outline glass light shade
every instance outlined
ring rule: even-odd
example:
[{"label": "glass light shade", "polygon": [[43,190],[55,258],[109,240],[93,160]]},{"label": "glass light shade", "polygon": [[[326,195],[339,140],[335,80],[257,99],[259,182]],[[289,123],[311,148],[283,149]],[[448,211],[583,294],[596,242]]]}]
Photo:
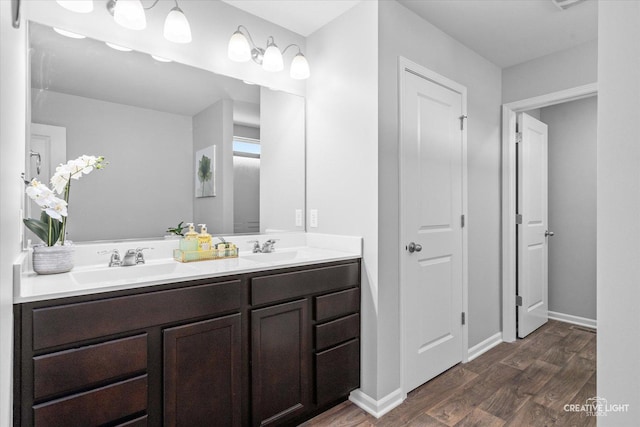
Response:
[{"label": "glass light shade", "polygon": [[296,79],[305,79],[309,78],[310,74],[309,64],[305,57],[302,53],[298,53],[293,59],[290,70],[290,74],[291,78]]},{"label": "glass light shade", "polygon": [[88,13],[92,12],[94,8],[93,4],[93,0],[57,0],[57,3],[61,6],[71,11],[79,13]]},{"label": "glass light shade", "polygon": [[230,39],[228,46],[228,57],[232,60],[238,62],[245,62],[251,60],[251,49],[248,40],[239,30],[234,33]]},{"label": "glass light shade", "polygon": [[189,23],[185,15],[179,7],[174,7],[167,16],[164,25],[164,37],[168,40],[177,43],[190,43],[192,40],[191,32]]},{"label": "glass light shade", "polygon": [[282,71],[284,67],[282,54],[278,48],[274,43],[270,43],[264,53],[262,66],[264,70],[272,72],[277,72]]},{"label": "glass light shade", "polygon": [[140,0],[117,0],[114,9],[114,19],[116,23],[126,28],[134,30],[141,30],[146,28],[146,18],[143,6]]},{"label": "glass light shade", "polygon": [[66,37],[68,37],[76,39],[83,39],[87,37],[84,35],[65,30],[54,27],[53,26],[53,30],[57,33]]}]

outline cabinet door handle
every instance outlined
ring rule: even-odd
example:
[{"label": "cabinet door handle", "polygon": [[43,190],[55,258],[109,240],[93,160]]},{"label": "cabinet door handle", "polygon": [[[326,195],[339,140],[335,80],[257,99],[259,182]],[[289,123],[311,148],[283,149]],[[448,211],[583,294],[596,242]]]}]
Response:
[{"label": "cabinet door handle", "polygon": [[414,243],[416,242],[412,242],[407,246],[407,250],[411,253],[415,252],[419,252],[422,250],[422,246],[419,244]]}]

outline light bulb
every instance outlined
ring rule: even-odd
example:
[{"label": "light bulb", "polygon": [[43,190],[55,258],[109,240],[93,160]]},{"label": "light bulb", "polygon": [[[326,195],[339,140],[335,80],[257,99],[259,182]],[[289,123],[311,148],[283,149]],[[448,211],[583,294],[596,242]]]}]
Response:
[{"label": "light bulb", "polygon": [[300,51],[294,58],[291,64],[290,72],[290,76],[295,79],[307,79],[310,75],[310,71],[308,62],[303,54]]},{"label": "light bulb", "polygon": [[166,18],[164,26],[164,37],[168,40],[177,43],[190,43],[192,40],[191,32],[189,23],[186,17],[180,8],[176,6],[169,13]]},{"label": "light bulb", "polygon": [[80,34],[65,30],[54,27],[53,26],[53,30],[57,33],[64,36],[76,39],[83,39],[87,37],[85,36]]},{"label": "light bulb", "polygon": [[93,0],[57,0],[57,3],[61,6],[71,11],[79,13],[88,13],[92,12],[94,8],[93,4]]},{"label": "light bulb", "polygon": [[276,44],[272,42],[268,44],[266,51],[265,49],[262,65],[263,69],[270,72],[277,72],[283,70],[284,67],[282,55]]},{"label": "light bulb", "polygon": [[141,30],[146,28],[146,18],[143,6],[140,0],[117,0],[114,9],[114,19],[116,23],[126,28],[134,30]]},{"label": "light bulb", "polygon": [[228,46],[228,57],[232,60],[238,62],[245,62],[251,60],[251,49],[248,41],[246,37],[238,30],[236,30],[230,39]]}]

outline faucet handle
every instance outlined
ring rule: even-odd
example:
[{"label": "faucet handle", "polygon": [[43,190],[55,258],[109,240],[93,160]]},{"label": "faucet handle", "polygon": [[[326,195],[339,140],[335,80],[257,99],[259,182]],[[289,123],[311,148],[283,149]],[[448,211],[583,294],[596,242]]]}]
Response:
[{"label": "faucet handle", "polygon": [[257,253],[262,251],[261,250],[260,244],[258,240],[249,240],[251,241],[247,241],[247,243],[252,243],[253,245],[253,253]]},{"label": "faucet handle", "polygon": [[109,263],[109,267],[117,266],[121,266],[121,261],[120,254],[117,248],[112,250],[108,250],[98,251],[97,253],[101,255],[107,254],[111,254],[111,257]]},{"label": "faucet handle", "polygon": [[146,250],[153,250],[153,248],[148,247],[146,248],[136,248],[135,251],[136,260],[136,264],[144,264],[145,262],[143,251]]}]

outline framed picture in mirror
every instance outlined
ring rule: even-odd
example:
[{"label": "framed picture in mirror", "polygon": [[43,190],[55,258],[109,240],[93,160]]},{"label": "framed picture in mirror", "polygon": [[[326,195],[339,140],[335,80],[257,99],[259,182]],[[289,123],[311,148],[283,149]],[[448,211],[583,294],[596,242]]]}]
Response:
[{"label": "framed picture in mirror", "polygon": [[216,146],[213,145],[197,151],[195,158],[195,192],[196,198],[209,197],[216,197],[216,176],[215,172],[216,154]]}]

